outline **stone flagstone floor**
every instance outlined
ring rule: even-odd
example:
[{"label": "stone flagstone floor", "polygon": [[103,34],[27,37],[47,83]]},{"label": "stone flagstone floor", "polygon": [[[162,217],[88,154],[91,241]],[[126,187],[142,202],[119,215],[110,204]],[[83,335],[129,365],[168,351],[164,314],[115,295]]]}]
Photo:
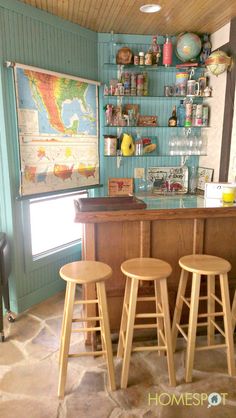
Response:
[{"label": "stone flagstone floor", "polygon": [[[126,390],[119,389],[119,383],[121,371],[121,361],[114,357],[118,390],[110,393],[107,389],[106,366],[103,358],[82,357],[69,359],[65,399],[59,401],[57,397],[58,367],[58,350],[62,315],[64,300],[64,294],[60,293],[44,302],[35,306],[17,317],[15,323],[5,322],[5,331],[6,341],[0,344],[0,418],[150,418],[154,417],[165,418],[209,417],[220,418],[236,418],[236,378],[228,377],[227,372],[226,356],[223,350],[204,351],[196,353],[193,376],[193,383],[187,385],[184,381],[184,358],[183,341],[179,340],[175,360],[177,383],[176,388],[169,388],[168,381],[166,358],[155,353],[137,353],[133,354],[130,368],[129,385]],[[220,393],[226,393],[224,404],[209,407],[206,397],[213,392]],[[84,348],[83,335],[73,334],[71,344],[71,352]],[[180,404],[176,404],[173,399],[179,400]],[[191,399],[193,393],[196,399]],[[188,405],[182,405],[187,400]]]}]

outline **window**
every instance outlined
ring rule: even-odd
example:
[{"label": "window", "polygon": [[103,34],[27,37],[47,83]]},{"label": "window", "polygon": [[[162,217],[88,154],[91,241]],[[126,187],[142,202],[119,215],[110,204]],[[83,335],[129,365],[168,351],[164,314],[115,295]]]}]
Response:
[{"label": "window", "polygon": [[34,258],[47,252],[54,251],[67,245],[77,241],[82,238],[82,225],[74,222],[75,214],[74,201],[80,197],[87,197],[88,192],[73,193],[64,195],[39,198],[30,200],[30,220],[31,232],[32,254]]}]

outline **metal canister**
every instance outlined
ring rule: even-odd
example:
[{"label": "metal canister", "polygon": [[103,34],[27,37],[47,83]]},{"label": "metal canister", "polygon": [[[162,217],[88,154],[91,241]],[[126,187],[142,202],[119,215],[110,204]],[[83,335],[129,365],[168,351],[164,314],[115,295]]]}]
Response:
[{"label": "metal canister", "polygon": [[203,106],[202,115],[202,126],[208,126],[209,116],[209,107],[207,106]]},{"label": "metal canister", "polygon": [[196,126],[196,110],[197,106],[198,105],[194,104],[192,106],[192,126]]},{"label": "metal canister", "polygon": [[144,54],[145,53],[141,51],[140,53],[139,51],[139,65],[141,65],[141,66],[145,64]]},{"label": "metal canister", "polygon": [[202,121],[203,109],[203,105],[201,104],[197,104],[196,111],[196,126],[202,126]]},{"label": "metal canister", "polygon": [[104,155],[107,156],[115,156],[117,151],[117,138],[116,136],[108,135],[104,135]]},{"label": "metal canister", "polygon": [[185,122],[185,127],[192,126],[192,103],[186,103],[185,106],[186,111]]},{"label": "metal canister", "polygon": [[138,74],[137,77],[137,95],[139,96],[143,96],[144,86],[144,78],[143,74]]},{"label": "metal canister", "polygon": [[147,72],[143,72],[143,81],[144,79],[143,86],[143,95],[146,96],[148,95],[148,74]]},{"label": "metal canister", "polygon": [[152,52],[148,51],[145,55],[145,65],[152,65]]},{"label": "metal canister", "polygon": [[130,95],[130,74],[129,72],[125,72],[124,79],[124,94],[126,95]]},{"label": "metal canister", "polygon": [[131,76],[131,95],[135,96],[136,94],[137,84],[136,80],[137,76],[136,73],[132,73]]},{"label": "metal canister", "polygon": [[134,65],[139,65],[139,56],[138,55],[134,55]]}]

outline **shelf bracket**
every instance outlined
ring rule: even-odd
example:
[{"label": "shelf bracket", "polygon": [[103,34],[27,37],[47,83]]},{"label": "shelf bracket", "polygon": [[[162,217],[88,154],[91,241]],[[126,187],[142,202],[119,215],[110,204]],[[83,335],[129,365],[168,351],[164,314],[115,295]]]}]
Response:
[{"label": "shelf bracket", "polygon": [[122,161],[122,156],[121,155],[117,155],[117,168],[119,169],[121,165]]},{"label": "shelf bracket", "polygon": [[186,156],[181,156],[181,167],[185,166],[187,161],[189,157],[190,156],[188,156],[184,155]]}]

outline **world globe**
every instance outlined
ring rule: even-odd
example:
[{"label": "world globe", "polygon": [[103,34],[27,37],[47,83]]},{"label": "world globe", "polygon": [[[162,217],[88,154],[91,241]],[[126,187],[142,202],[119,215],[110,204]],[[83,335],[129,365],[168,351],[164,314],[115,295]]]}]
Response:
[{"label": "world globe", "polygon": [[193,33],[185,33],[181,35],[180,35],[177,40],[176,50],[176,54],[179,59],[184,62],[193,60],[194,59],[198,56],[201,50],[202,45],[201,40],[199,36]]},{"label": "world globe", "polygon": [[217,50],[210,55],[206,61],[207,68],[212,74],[217,76],[221,74],[228,69],[228,68],[231,64],[231,59],[224,51],[218,50]]}]

